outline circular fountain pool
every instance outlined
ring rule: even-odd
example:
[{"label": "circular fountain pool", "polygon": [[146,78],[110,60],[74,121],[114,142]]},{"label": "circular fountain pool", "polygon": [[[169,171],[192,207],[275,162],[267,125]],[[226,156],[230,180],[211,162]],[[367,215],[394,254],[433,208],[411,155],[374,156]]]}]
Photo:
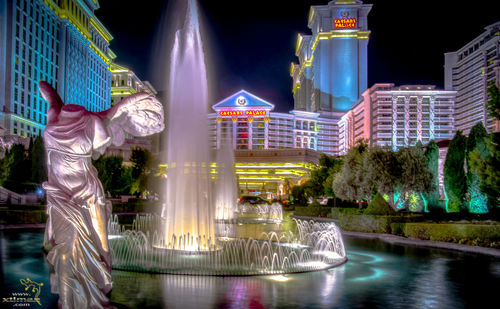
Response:
[{"label": "circular fountain pool", "polygon": [[216,244],[206,248],[193,248],[192,243],[202,243],[194,240],[193,236],[183,237],[169,241],[162,240],[157,228],[162,219],[154,215],[138,215],[130,230],[125,230],[119,226],[116,216],[110,227],[111,233],[109,243],[113,256],[113,268],[123,270],[158,273],[201,275],[255,275],[293,273],[321,270],[337,266],[346,262],[346,254],[340,231],[334,223],[320,223],[292,219],[284,226],[283,222],[263,223],[244,223],[237,219],[216,221],[216,240],[207,242]]}]

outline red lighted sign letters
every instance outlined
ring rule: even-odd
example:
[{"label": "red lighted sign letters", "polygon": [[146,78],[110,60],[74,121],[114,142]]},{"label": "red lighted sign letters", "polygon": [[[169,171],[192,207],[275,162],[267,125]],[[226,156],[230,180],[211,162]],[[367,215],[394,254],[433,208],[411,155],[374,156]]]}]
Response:
[{"label": "red lighted sign letters", "polygon": [[356,28],[357,19],[353,18],[343,18],[339,19],[334,19],[334,24],[335,28],[347,29]]},{"label": "red lighted sign letters", "polygon": [[219,111],[219,116],[233,117],[234,116],[266,116],[266,110],[244,110],[246,111],[238,110],[223,110]]}]

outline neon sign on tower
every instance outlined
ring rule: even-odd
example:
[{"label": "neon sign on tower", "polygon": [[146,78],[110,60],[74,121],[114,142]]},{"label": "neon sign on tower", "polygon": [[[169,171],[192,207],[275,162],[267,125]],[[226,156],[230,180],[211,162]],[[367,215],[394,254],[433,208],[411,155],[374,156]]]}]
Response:
[{"label": "neon sign on tower", "polygon": [[338,18],[334,19],[334,25],[336,29],[352,29],[356,28],[357,23],[357,19],[355,18],[349,18],[349,12],[340,12],[341,18]]}]

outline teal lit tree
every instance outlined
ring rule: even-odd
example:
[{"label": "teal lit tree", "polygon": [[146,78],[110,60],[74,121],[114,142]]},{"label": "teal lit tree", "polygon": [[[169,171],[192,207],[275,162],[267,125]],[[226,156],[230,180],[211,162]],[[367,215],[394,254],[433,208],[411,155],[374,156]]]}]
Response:
[{"label": "teal lit tree", "polygon": [[402,148],[394,153],[390,148],[375,146],[370,148],[367,154],[364,158],[364,187],[371,192],[375,190],[387,198],[389,205],[395,210],[401,210],[406,206],[412,211],[422,211],[424,203],[420,196],[421,193],[428,192],[433,189],[432,182],[432,174],[427,167],[427,162],[422,145],[419,143],[415,146]]},{"label": "teal lit tree", "polygon": [[466,196],[467,190],[466,176],[464,168],[465,156],[465,150],[467,142],[467,138],[463,134],[459,129],[450,143],[444,165],[444,182],[446,201],[445,207],[447,212],[458,212],[466,210],[464,201]]},{"label": "teal lit tree", "polygon": [[426,212],[432,209],[437,209],[441,208],[439,198],[440,197],[439,190],[439,149],[437,145],[433,139],[425,146],[425,155],[427,162],[428,169],[432,174],[432,179],[433,189],[427,193],[422,193],[422,198],[424,202],[424,211]]},{"label": "teal lit tree", "polygon": [[481,122],[478,122],[471,130],[467,140],[466,156],[467,166],[467,177],[468,199],[468,204],[469,212],[474,213],[488,213],[488,198],[480,189],[480,179],[477,172],[472,167],[472,155],[476,150],[481,158],[485,158],[488,154],[488,148],[486,142],[488,135],[486,130]]},{"label": "teal lit tree", "polygon": [[[498,168],[500,165],[500,134],[491,133],[485,140],[486,144],[486,150],[481,154],[481,148],[476,147],[476,149],[470,153],[470,166],[472,170],[477,176],[480,182],[480,191],[488,197],[488,206],[490,209],[494,207],[500,207],[500,169]],[[488,105],[490,116],[500,122],[500,89],[492,83],[488,89],[489,100],[488,101]]]}]

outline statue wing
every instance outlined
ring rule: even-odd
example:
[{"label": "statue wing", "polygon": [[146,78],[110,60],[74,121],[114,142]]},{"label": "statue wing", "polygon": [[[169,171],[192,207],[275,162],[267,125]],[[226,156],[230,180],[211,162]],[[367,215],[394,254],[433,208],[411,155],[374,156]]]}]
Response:
[{"label": "statue wing", "polygon": [[49,103],[49,108],[47,114],[47,118],[48,123],[56,121],[61,109],[64,105],[62,100],[56,91],[48,82],[44,81],[39,81],[39,87],[40,93],[45,100]]},{"label": "statue wing", "polygon": [[108,120],[107,129],[111,137],[111,142],[119,147],[124,141],[126,132],[134,136],[147,136],[152,134],[161,132],[164,128],[164,113],[162,105],[155,96],[145,93],[138,93],[127,97],[109,109],[98,114]]}]

